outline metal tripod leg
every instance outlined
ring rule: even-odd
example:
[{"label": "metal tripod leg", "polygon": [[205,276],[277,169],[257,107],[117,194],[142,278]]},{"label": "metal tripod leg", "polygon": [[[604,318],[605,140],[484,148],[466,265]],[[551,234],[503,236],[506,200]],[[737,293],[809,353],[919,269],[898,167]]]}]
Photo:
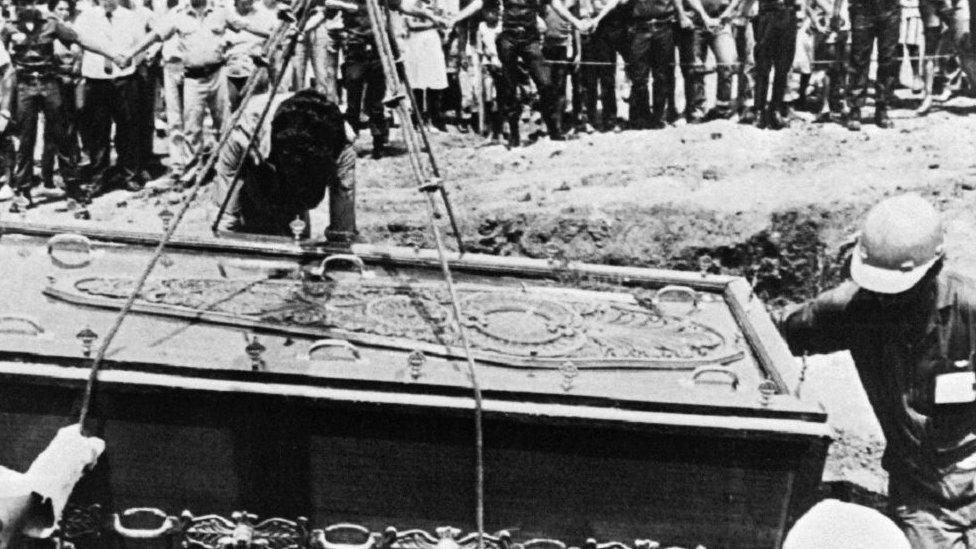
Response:
[{"label": "metal tripod leg", "polygon": [[[400,70],[401,64],[394,52],[390,38],[389,17],[376,0],[366,0],[366,5],[378,53],[383,68],[391,104],[399,113],[402,124],[402,131],[408,150],[408,156],[414,173],[423,192],[432,192],[435,186],[439,190],[453,230],[460,253],[464,253],[464,243],[447,192],[441,181],[438,167],[425,130],[418,120],[420,135],[426,149],[430,175],[419,159],[422,155],[411,113],[417,113],[410,90],[404,91],[405,85],[409,88],[405,72]],[[407,103],[403,101],[403,97],[408,97]]]}]

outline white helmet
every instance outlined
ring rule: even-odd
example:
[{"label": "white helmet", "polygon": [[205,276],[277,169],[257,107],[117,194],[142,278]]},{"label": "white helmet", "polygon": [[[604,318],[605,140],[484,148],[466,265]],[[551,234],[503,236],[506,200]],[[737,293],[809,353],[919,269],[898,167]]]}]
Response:
[{"label": "white helmet", "polygon": [[931,204],[916,194],[906,194],[883,200],[872,208],[867,216],[852,258],[851,277],[861,287],[869,291],[886,294],[896,294],[904,292],[914,287],[943,255],[943,228],[940,215]]}]

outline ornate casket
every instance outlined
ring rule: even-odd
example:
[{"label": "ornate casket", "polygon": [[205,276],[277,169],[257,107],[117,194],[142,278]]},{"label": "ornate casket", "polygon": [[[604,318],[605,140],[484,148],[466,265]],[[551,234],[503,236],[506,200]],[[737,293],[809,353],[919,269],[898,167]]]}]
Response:
[{"label": "ornate casket", "polygon": [[[153,273],[107,354],[92,408],[97,429],[109,450],[72,496],[74,507],[113,510],[152,506],[174,516],[184,510],[225,515],[244,508],[262,517],[306,518],[312,526],[352,521],[378,533],[388,526],[429,529],[449,525],[472,531],[475,517],[475,432],[472,383],[435,252],[359,245],[345,251],[303,248],[292,243],[176,238]],[[559,538],[572,545],[620,540],[651,539],[684,546],[777,548],[788,525],[810,504],[820,479],[829,434],[821,407],[796,397],[801,374],[746,281],[732,277],[464,254],[450,261],[483,395],[486,529],[508,532],[512,539]],[[84,357],[107,331],[152,252],[155,235],[90,230],[85,237],[59,235],[63,229],[5,223],[0,241],[0,379],[0,464],[23,470],[58,428],[75,420],[90,361]]]}]

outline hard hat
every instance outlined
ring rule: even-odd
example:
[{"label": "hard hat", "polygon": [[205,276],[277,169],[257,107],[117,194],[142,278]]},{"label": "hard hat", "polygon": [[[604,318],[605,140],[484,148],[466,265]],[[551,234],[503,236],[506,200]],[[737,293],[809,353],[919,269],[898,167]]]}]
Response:
[{"label": "hard hat", "polygon": [[864,223],[851,263],[851,277],[860,287],[873,292],[888,294],[902,293],[914,287],[943,255],[943,228],[940,215],[930,203],[916,194],[906,194],[883,200],[870,210]]},{"label": "hard hat", "polygon": [[782,547],[784,549],[910,549],[910,545],[906,537],[892,520],[873,509],[832,499],[827,499],[818,503],[799,519],[787,535]]}]

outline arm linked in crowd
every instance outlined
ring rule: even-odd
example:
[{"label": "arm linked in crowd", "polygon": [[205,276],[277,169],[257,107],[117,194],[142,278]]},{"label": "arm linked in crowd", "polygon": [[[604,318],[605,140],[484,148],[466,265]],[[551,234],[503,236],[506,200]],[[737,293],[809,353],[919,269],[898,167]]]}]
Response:
[{"label": "arm linked in crowd", "polygon": [[[382,0],[391,14],[389,31],[399,52],[401,77],[411,91],[418,120],[432,132],[445,132],[450,121],[459,132],[475,131],[513,147],[543,136],[558,141],[582,132],[660,129],[683,120],[690,125],[724,118],[771,129],[785,128],[796,110],[812,110],[818,122],[838,122],[858,131],[869,96],[873,97],[873,120],[881,129],[893,126],[888,113],[898,87],[910,88],[920,114],[927,112],[935,99],[963,81],[973,86],[976,54],[969,37],[969,0],[488,0]],[[383,156],[392,120],[384,102],[388,91],[365,0],[318,0],[302,29],[287,14],[293,7],[278,0],[126,0],[22,0],[17,6],[3,0],[0,33],[0,125],[5,184],[0,198],[13,196],[12,211],[30,207],[38,194],[63,193],[81,218],[91,197],[118,187],[138,192],[150,180],[178,179],[201,150],[206,150],[245,98],[246,83],[258,72],[257,91],[267,93],[270,83],[280,76],[279,92],[288,93],[311,87],[342,109],[353,134],[371,136],[373,156]],[[287,59],[283,48],[268,52],[265,42],[283,24],[299,36],[293,54]],[[166,168],[154,152],[155,137],[166,138]],[[37,146],[40,114],[44,121],[41,147]],[[676,98],[680,77],[684,98]],[[626,102],[626,117],[617,111]],[[705,85],[714,73],[715,86]]]}]

